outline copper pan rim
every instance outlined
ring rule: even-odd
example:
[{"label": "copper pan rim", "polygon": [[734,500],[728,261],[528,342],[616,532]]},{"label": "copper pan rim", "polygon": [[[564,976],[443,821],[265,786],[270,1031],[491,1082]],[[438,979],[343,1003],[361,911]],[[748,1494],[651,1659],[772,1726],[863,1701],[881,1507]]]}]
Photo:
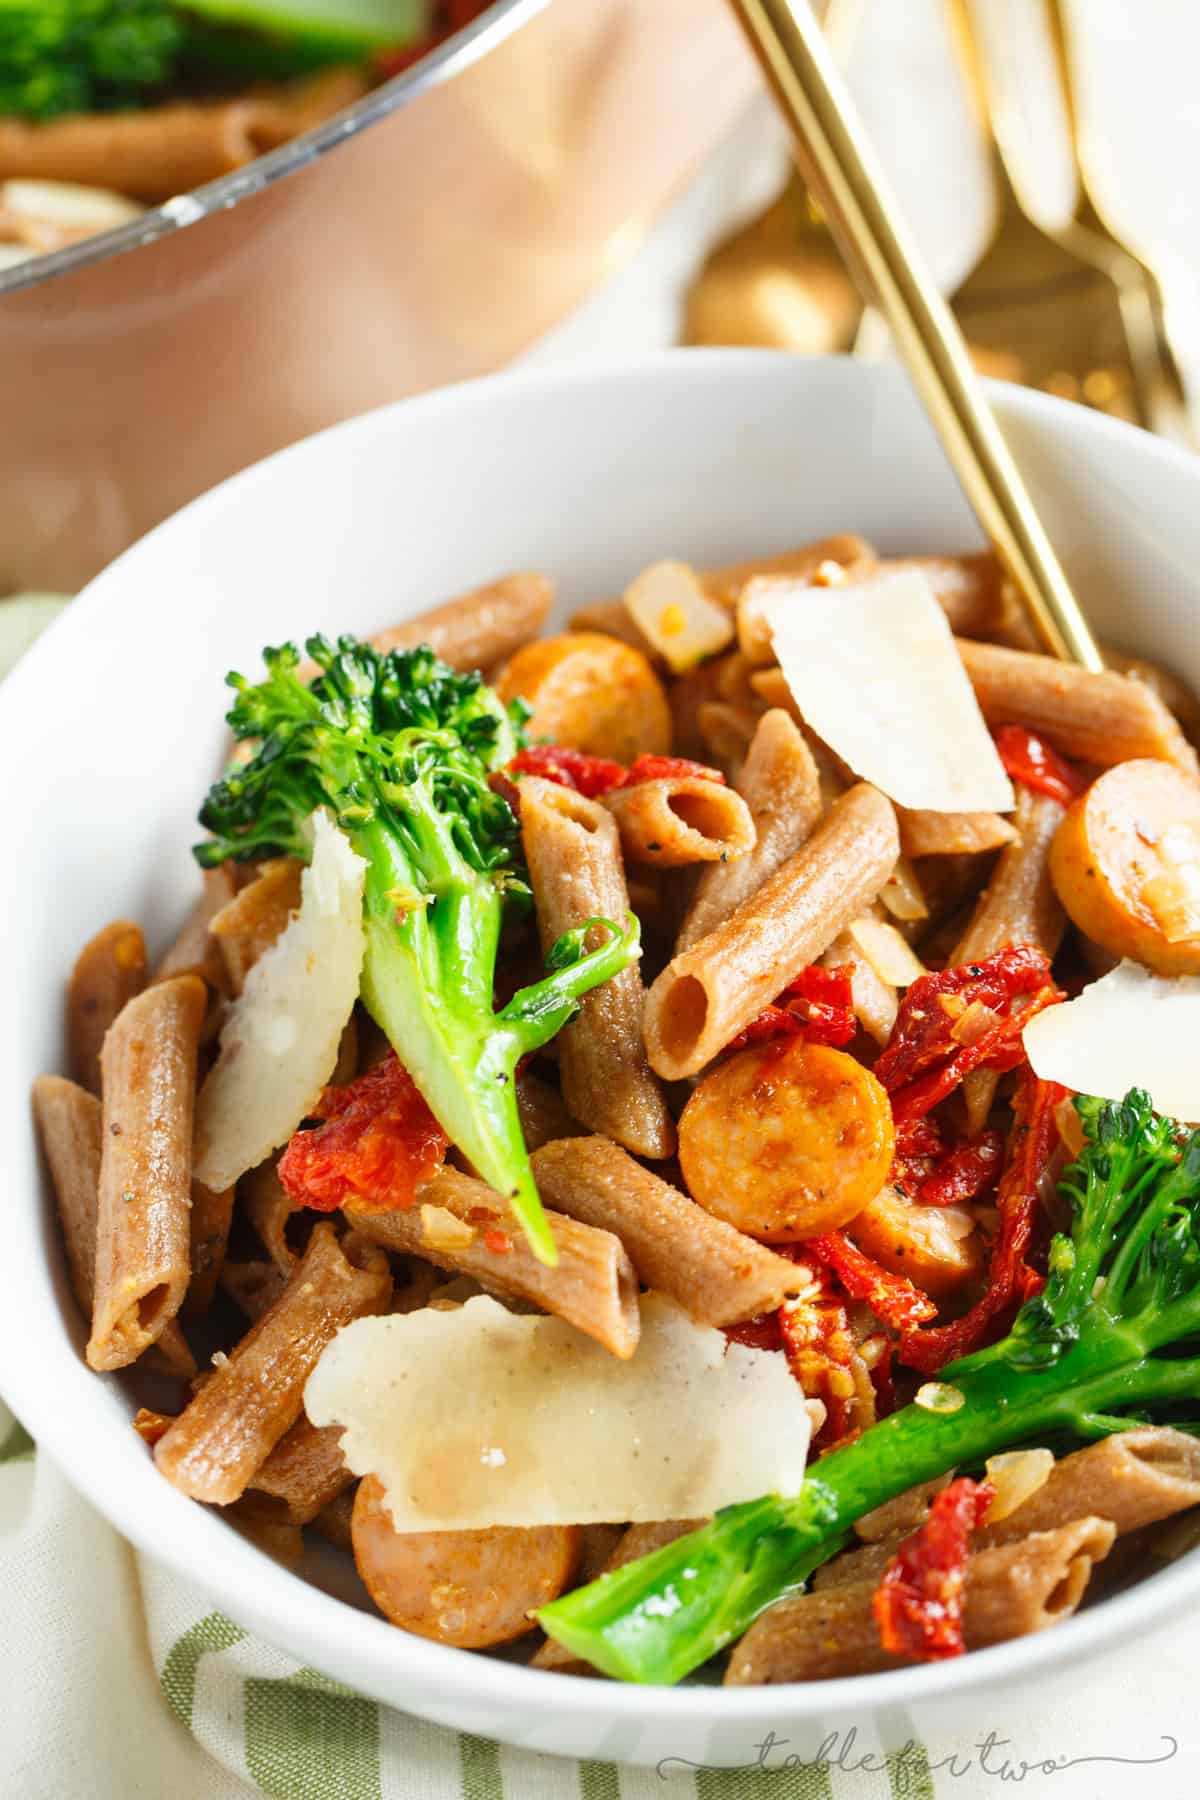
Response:
[{"label": "copper pan rim", "polygon": [[236,206],[313,163],[473,65],[549,4],[549,0],[494,0],[486,12],[415,64],[321,125],[241,168],[185,195],[174,197],[126,224],[0,272],[0,301],[9,293],[32,288],[148,245]]}]

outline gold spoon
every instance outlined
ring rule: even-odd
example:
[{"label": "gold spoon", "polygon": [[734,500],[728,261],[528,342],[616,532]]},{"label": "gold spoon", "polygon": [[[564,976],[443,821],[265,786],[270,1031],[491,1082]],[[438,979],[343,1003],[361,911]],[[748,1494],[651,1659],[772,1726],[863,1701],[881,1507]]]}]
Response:
[{"label": "gold spoon", "polygon": [[893,340],[967,496],[1026,607],[1036,632],[1051,653],[1099,672],[1102,658],[978,383],[959,330],[927,272],[885,183],[807,0],[730,0],[794,137],[797,157],[852,270],[887,320]]}]

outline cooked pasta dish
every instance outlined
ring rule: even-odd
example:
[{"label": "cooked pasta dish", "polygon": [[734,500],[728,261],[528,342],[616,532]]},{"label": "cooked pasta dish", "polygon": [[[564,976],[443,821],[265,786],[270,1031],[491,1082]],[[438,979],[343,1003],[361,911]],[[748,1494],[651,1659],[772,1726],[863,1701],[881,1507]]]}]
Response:
[{"label": "cooked pasta dish", "polygon": [[514,573],[368,639],[317,636],[265,650],[262,672],[231,675],[230,762],[198,807],[197,898],[175,941],[154,955],[135,920],[112,920],[81,950],[67,985],[68,1074],[41,1077],[33,1101],[93,1370],[131,1374],[139,1431],[162,1478],[294,1565],[310,1531],[351,1550],[369,1600],[398,1627],[461,1649],[513,1645],[538,1670],[672,1684],[703,1668],[729,1685],[809,1681],[941,1660],[1054,1626],[1190,1546],[1200,1503],[1200,1108],[1193,1044],[1200,1013],[1200,711],[1174,675],[1112,649],[1096,674],[1039,655],[991,555],[891,557],[844,533],[732,567],[660,561],[550,634],[551,582]]}]

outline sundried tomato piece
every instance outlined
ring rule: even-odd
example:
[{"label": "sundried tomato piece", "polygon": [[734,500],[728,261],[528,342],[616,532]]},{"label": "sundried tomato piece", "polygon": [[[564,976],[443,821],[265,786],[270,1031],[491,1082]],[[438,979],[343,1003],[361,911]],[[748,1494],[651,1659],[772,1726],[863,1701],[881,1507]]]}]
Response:
[{"label": "sundried tomato piece", "polygon": [[725,774],[715,768],[690,759],[646,753],[637,756],[624,775],[620,786],[629,787],[653,780],[686,779],[704,779],[720,785],[727,785]]},{"label": "sundried tomato piece", "polygon": [[916,1197],[921,1204],[939,1206],[960,1205],[976,1199],[986,1192],[998,1175],[1003,1161],[1004,1135],[1000,1130],[986,1129],[976,1136],[948,1150],[918,1187]]},{"label": "sundried tomato piece", "polygon": [[864,1300],[880,1320],[898,1330],[910,1329],[935,1317],[937,1309],[933,1301],[906,1277],[887,1271],[857,1247],[840,1231],[833,1231],[805,1241],[805,1246],[835,1273],[846,1292],[852,1299]]},{"label": "sundried tomato piece", "polygon": [[627,772],[624,764],[556,744],[535,744],[520,751],[507,766],[508,773],[537,775],[590,797],[599,797],[624,784]]},{"label": "sundried tomato piece", "polygon": [[322,1124],[295,1132],[278,1164],[279,1180],[297,1205],[331,1212],[349,1202],[365,1209],[387,1211],[413,1206],[418,1186],[432,1176],[443,1163],[449,1140],[398,1058],[392,1053],[348,1085],[326,1087],[313,1112]]},{"label": "sundried tomato piece", "polygon": [[993,735],[999,757],[1010,778],[1058,801],[1065,809],[1089,784],[1079,771],[1040,737],[1020,725],[1010,724],[999,727]]},{"label": "sundried tomato piece", "polygon": [[963,1626],[970,1533],[982,1523],[995,1492],[992,1484],[964,1477],[954,1480],[933,1499],[927,1521],[901,1545],[888,1564],[872,1603],[883,1650],[918,1661],[936,1661],[965,1653]]}]

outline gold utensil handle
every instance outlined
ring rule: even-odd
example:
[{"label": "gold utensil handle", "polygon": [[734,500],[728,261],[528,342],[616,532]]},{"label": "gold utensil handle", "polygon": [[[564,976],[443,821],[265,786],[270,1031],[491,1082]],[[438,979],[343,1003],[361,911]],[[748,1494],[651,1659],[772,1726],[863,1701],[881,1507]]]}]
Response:
[{"label": "gold utensil handle", "polygon": [[1103,668],[1102,658],[983,394],[957,326],[930,276],[881,174],[856,112],[806,0],[731,0],[795,139],[801,170],[825,207],[831,229],[852,270],[888,320],[896,345],[962,487],[1024,603],[1040,639],[1051,653],[1096,671]]}]

